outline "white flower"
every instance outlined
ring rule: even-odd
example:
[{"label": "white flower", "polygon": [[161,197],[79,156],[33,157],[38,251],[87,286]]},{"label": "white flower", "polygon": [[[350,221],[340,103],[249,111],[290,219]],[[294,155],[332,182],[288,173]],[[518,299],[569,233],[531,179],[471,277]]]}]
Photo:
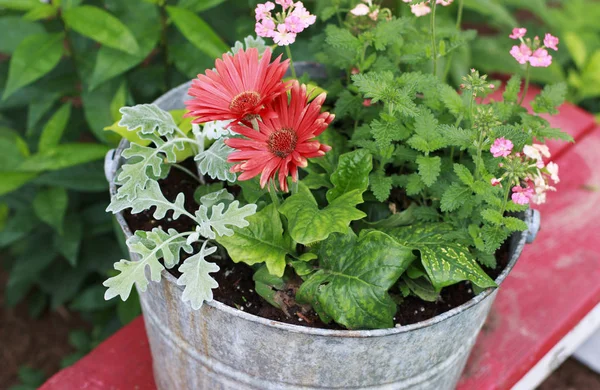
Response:
[{"label": "white flower", "polygon": [[559,172],[559,167],[556,163],[552,162],[549,162],[546,167],[546,168],[548,172],[551,176],[551,178],[554,182],[555,183],[559,183],[560,181],[558,174]]},{"label": "white flower", "polygon": [[370,10],[369,11],[369,7],[365,4],[358,4],[357,6],[350,11],[353,15],[358,16],[363,16],[368,14]]},{"label": "white flower", "polygon": [[229,129],[229,125],[233,122],[230,120],[226,121],[218,121],[208,122],[204,124],[204,128],[203,133],[207,138],[211,140],[215,140],[219,139],[224,136],[231,135],[233,134]]}]

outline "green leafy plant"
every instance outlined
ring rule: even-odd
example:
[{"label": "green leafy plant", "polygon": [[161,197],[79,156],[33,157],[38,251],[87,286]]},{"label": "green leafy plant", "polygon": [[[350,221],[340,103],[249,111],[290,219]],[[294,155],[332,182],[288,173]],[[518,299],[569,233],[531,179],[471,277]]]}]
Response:
[{"label": "green leafy plant", "polygon": [[[108,151],[118,143],[126,129],[115,125],[120,118],[119,108],[127,104],[149,101],[197,74],[194,66],[208,64],[229,47],[225,42],[234,36],[227,21],[238,19],[239,30],[250,30],[254,19],[241,13],[238,1],[173,0],[165,1],[121,0],[0,1],[0,150],[0,247],[3,251],[3,265],[10,273],[6,291],[6,305],[13,306],[26,299],[31,315],[36,318],[47,309],[68,308],[79,312],[94,324],[94,341],[103,338],[140,313],[136,295],[126,303],[105,302],[99,281],[109,274],[113,257],[120,257],[125,244],[114,232],[115,224],[105,210],[109,202],[102,160]],[[185,158],[191,150],[175,151],[177,158]],[[223,25],[211,26],[210,19],[221,21]]]},{"label": "green leafy plant", "polygon": [[[533,101],[531,114],[517,101],[522,81],[517,75],[508,82],[502,103],[482,99],[499,86],[474,69],[462,76],[460,93],[443,81],[444,61],[469,40],[472,33],[459,31],[436,33],[436,4],[432,4],[429,28],[420,28],[420,21],[412,17],[396,18],[391,10],[369,2],[343,1],[350,12],[339,12],[340,1],[322,1],[317,11],[327,22],[316,39],[315,56],[330,76],[320,79],[298,74],[301,81],[319,85],[330,93],[314,96],[295,78],[282,80],[287,64],[271,58],[270,48],[246,47],[225,55],[191,85],[186,117],[194,118],[191,133],[173,125],[179,122],[155,106],[122,107],[120,126],[127,127],[132,141],[122,155],[127,158],[115,180],[119,187],[107,210],[116,213],[128,209],[133,215],[152,208],[154,220],[180,220],[190,228],[138,231],[126,242],[134,258],[114,264],[120,273],[106,281],[106,298],[127,297],[135,284],[143,292],[151,281],[159,281],[165,269],[178,269],[184,298],[195,310],[211,299],[219,264],[245,263],[253,268],[257,294],[286,313],[289,305],[310,306],[326,324],[333,321],[349,329],[393,327],[395,315],[408,295],[435,302],[444,287],[467,281],[479,291],[497,286],[485,270],[496,268],[495,254],[510,235],[528,228],[519,215],[532,203],[542,203],[558,177],[558,167],[546,159],[551,156],[546,145],[532,143],[550,138],[570,140],[569,136],[552,127],[538,114],[553,113],[566,96],[564,85],[549,86]],[[315,20],[300,2],[291,7],[275,10],[267,4],[257,5],[257,32],[287,47]],[[186,204],[183,192],[168,201],[159,182],[181,165],[175,154],[189,146],[198,170],[185,172],[198,184],[194,205]],[[280,297],[281,290],[295,291],[292,304]],[[299,28],[292,15],[306,22]],[[321,111],[327,104],[336,115]],[[301,69],[289,62],[292,74]]]}]

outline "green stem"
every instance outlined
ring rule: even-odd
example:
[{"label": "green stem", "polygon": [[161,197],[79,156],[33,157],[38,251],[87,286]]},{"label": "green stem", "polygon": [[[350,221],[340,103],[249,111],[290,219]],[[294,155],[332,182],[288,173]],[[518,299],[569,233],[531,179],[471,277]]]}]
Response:
[{"label": "green stem", "polygon": [[[501,215],[504,215],[505,209],[506,211],[506,206],[508,202],[508,198],[510,191],[511,187],[510,185],[506,185],[504,194],[503,203],[501,211]],[[510,184],[510,182],[509,182],[505,184]]]},{"label": "green stem", "polygon": [[526,72],[526,78],[524,90],[523,90],[521,98],[518,104],[520,105],[518,106],[522,105],[523,102],[527,94],[529,88],[530,80],[530,65],[531,64],[527,63]]},{"label": "green stem", "polygon": [[202,182],[198,176],[191,171],[184,167],[179,164],[172,164],[173,167],[185,173],[191,177],[196,181],[201,184],[206,184]]},{"label": "green stem", "polygon": [[276,209],[279,209],[280,203],[279,197],[277,195],[276,182],[272,179],[271,179],[268,184],[268,191],[271,198],[272,202],[275,206]]},{"label": "green stem", "polygon": [[[458,5],[458,10],[456,26],[457,31],[461,31],[464,4],[464,0],[459,0]],[[446,62],[443,79],[445,81],[448,77],[450,70],[451,70],[452,62],[454,51],[452,51],[449,55]]]},{"label": "green stem", "polygon": [[169,90],[170,78],[168,69],[169,67],[169,63],[167,31],[168,25],[167,20],[168,22],[168,17],[164,3],[160,7],[161,36],[161,46],[163,47],[164,61],[164,65],[165,69],[164,78],[165,90]]},{"label": "green stem", "polygon": [[437,76],[437,64],[438,60],[437,56],[436,33],[435,22],[436,10],[436,6],[437,2],[434,1],[432,5],[431,28],[432,42],[432,46],[433,68],[433,74],[436,78]]},{"label": "green stem", "polygon": [[295,80],[297,77],[293,61],[291,50],[288,44],[285,47],[286,53],[290,61],[290,68],[292,75],[292,76]]}]

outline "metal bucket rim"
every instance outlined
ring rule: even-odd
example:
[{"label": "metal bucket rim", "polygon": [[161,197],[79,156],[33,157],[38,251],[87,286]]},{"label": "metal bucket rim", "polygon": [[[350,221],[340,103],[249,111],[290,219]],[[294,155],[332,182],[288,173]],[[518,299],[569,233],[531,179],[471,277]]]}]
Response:
[{"label": "metal bucket rim", "polygon": [[[240,317],[245,320],[288,331],[319,336],[350,338],[377,337],[390,336],[432,326],[454,316],[458,315],[476,305],[494,292],[497,288],[488,288],[467,302],[448,311],[427,320],[408,325],[397,326],[392,328],[369,330],[337,330],[307,327],[298,325],[289,324],[265,318],[242,311],[214,300],[205,304],[215,309],[220,310],[230,315]],[[501,274],[494,281],[500,286],[514,266],[524,247],[527,239],[527,231],[517,233],[516,247],[508,264]],[[124,138],[110,157],[112,161],[110,172],[110,191],[111,197],[115,195],[117,190],[114,178],[120,165],[120,158],[123,151],[130,143]],[[126,237],[129,238],[132,234],[123,215],[123,212],[118,212],[115,216]],[[180,89],[189,88],[191,81],[172,89],[153,103],[158,104],[172,95],[180,93]],[[178,289],[183,290],[182,286],[177,285],[175,277],[166,269],[161,272],[163,278]],[[524,214],[524,221],[531,227],[533,210],[529,209]]]}]

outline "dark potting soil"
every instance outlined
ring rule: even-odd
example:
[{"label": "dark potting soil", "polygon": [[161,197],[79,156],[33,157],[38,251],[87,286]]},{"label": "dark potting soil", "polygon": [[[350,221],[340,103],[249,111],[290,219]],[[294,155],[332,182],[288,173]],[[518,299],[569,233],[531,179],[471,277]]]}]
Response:
[{"label": "dark potting soil", "polygon": [[[242,263],[235,264],[229,259],[218,259],[214,258],[210,260],[219,265],[220,271],[212,275],[220,286],[213,291],[214,299],[231,307],[265,318],[290,324],[327,329],[346,329],[334,323],[328,324],[323,323],[314,311],[295,303],[295,290],[291,288],[278,294],[280,299],[286,302],[286,313],[274,307],[254,291],[253,271],[251,267]],[[469,282],[462,282],[455,285],[444,288],[436,302],[427,302],[413,296],[405,297],[394,318],[395,324],[406,325],[426,320],[448,311],[467,302],[475,296],[472,288]],[[171,228],[181,231],[194,230],[194,222],[184,216],[173,221],[171,211],[161,220],[154,220],[153,215],[154,208],[134,215],[128,209],[123,213],[131,231],[141,230],[148,231],[160,226],[165,231]],[[195,180],[180,170],[172,168],[167,178],[159,181],[163,194],[172,202],[181,191],[185,194],[185,208],[193,214],[198,208],[193,195],[198,184]],[[493,279],[497,278],[509,262],[508,245],[504,244],[498,251],[496,255],[498,266],[494,269],[484,268],[485,272]],[[193,161],[189,160],[181,164],[195,172]],[[167,271],[176,277],[181,276],[176,267]],[[232,187],[230,192],[238,192],[238,187]],[[183,254],[183,260],[188,255]]]}]

